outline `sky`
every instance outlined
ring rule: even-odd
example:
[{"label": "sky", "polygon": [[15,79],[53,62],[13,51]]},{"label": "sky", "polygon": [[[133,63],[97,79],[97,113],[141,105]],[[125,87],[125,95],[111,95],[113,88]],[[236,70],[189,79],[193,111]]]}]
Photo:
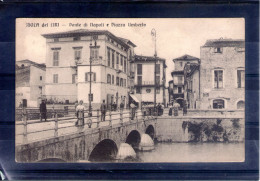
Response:
[{"label": "sky", "polygon": [[[117,36],[131,40],[137,47],[135,49],[135,54],[149,56],[154,56],[154,42],[151,35],[151,31],[154,27],[156,31],[156,39],[157,53],[158,57],[166,59],[167,68],[166,71],[166,81],[171,80],[171,73],[174,69],[174,64],[172,60],[185,54],[186,54],[200,58],[200,47],[203,46],[208,39],[230,38],[235,39],[245,39],[245,23],[243,18],[171,18],[149,18],[145,19],[141,18],[136,19],[124,18],[111,19],[89,18],[74,18],[69,19],[65,18],[56,19],[52,18],[18,18],[16,21],[16,61],[27,59],[39,63],[45,63],[46,53],[46,40],[41,34],[69,31],[78,29],[101,30],[107,30]],[[146,25],[141,27],[133,27],[128,26],[128,23],[142,23]],[[52,23],[59,23],[59,27],[51,27]],[[100,26],[90,26],[91,23],[100,25],[104,24],[104,27]],[[121,24],[121,26],[112,26],[112,24]],[[48,27],[42,25],[46,25],[48,23]],[[87,27],[83,26],[87,23]],[[126,25],[123,28],[122,24]]]}]

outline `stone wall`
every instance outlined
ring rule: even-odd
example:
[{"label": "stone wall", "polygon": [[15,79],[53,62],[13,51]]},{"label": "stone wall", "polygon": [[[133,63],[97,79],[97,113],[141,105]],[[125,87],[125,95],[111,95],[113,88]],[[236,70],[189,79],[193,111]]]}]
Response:
[{"label": "stone wall", "polygon": [[244,129],[244,122],[245,122],[243,117],[226,116],[218,117],[195,117],[197,118],[191,117],[172,117],[158,118],[157,122],[157,141],[162,142],[240,142],[244,141],[245,136]]}]

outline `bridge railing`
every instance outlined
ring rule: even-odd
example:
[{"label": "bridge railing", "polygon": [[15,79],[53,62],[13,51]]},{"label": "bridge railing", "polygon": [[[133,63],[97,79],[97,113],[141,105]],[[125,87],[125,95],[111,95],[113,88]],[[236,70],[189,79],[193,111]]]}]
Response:
[{"label": "bridge railing", "polygon": [[37,113],[30,113],[25,110],[23,111],[21,116],[22,121],[16,121],[16,137],[23,137],[19,144],[24,144],[28,143],[28,136],[30,136],[33,140],[38,139],[44,139],[52,137],[56,137],[64,135],[75,132],[82,131],[89,128],[97,128],[105,126],[111,126],[111,128],[113,124],[122,124],[122,126],[124,122],[137,122],[143,120],[152,115],[147,115],[144,110],[136,109],[121,109],[117,111],[107,110],[105,117],[105,121],[101,121],[101,110],[92,110],[92,116],[89,116],[88,111],[84,111],[84,121],[85,125],[81,126],[76,126],[77,119],[76,114],[70,117],[59,117],[60,112],[54,111],[52,118],[48,118],[47,121],[35,120],[28,120],[27,118],[33,114],[39,114]]}]

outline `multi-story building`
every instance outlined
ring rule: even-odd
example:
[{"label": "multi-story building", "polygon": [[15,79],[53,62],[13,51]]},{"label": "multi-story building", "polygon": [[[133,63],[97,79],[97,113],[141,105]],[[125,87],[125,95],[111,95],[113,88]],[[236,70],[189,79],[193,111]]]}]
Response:
[{"label": "multi-story building", "polygon": [[42,35],[47,39],[46,76],[46,96],[50,99],[57,99],[62,100],[67,103],[73,102],[77,100],[83,100],[84,104],[88,104],[90,99],[91,99],[93,109],[98,108],[104,99],[109,106],[114,102],[118,104],[122,102],[126,105],[128,102],[128,97],[130,90],[130,84],[128,80],[130,76],[130,61],[134,52],[134,45],[131,41],[117,37],[108,31],[102,30],[90,30],[80,29],[80,30],[48,34]]},{"label": "multi-story building", "polygon": [[188,101],[187,102],[187,105],[189,109],[197,109],[199,108],[200,92],[201,88],[200,79],[200,64],[198,63],[187,63],[184,68],[184,100]]},{"label": "multi-story building", "polygon": [[[193,92],[193,97],[189,101],[191,105],[195,105],[194,108],[205,109],[243,109],[245,105],[245,44],[244,40],[222,39],[218,39],[216,40],[208,40],[201,48],[201,61],[200,65],[193,65],[187,66],[187,70],[190,69],[190,75],[186,76],[191,80],[187,81],[194,83],[188,88]],[[196,69],[193,72],[192,69]]]},{"label": "multi-story building", "polygon": [[182,108],[184,97],[184,67],[186,63],[198,63],[200,60],[198,58],[188,55],[183,55],[183,56],[173,59],[173,60],[175,67],[174,71],[171,72],[171,73],[173,80],[173,88],[172,95],[169,95],[174,99],[172,100],[176,100],[180,105]]},{"label": "multi-story building", "polygon": [[45,79],[45,65],[36,63],[29,60],[22,60],[16,62],[16,107],[18,107],[22,105],[26,107],[38,107],[43,95],[44,95],[45,91],[44,85]]},{"label": "multi-story building", "polygon": [[[155,86],[156,88],[156,101],[157,103],[166,104],[165,86],[165,74],[167,66],[166,67],[165,59],[159,58],[159,57],[155,59],[155,57],[145,56],[136,55],[135,58],[134,62],[136,70],[135,73],[135,95],[139,102],[146,103],[153,103],[154,101],[154,96]],[[154,72],[156,75],[156,80],[154,74]],[[156,66],[155,64],[156,61]]]}]

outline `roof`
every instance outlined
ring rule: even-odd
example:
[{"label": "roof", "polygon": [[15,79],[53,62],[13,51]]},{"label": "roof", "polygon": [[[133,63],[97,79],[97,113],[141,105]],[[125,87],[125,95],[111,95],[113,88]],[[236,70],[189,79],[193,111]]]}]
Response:
[{"label": "roof", "polygon": [[205,44],[204,43],[203,47],[245,47],[245,41],[241,39],[225,39],[221,38],[219,39],[215,39],[207,40]]},{"label": "roof", "polygon": [[184,72],[185,76],[189,76],[193,74],[196,70],[199,70],[200,65],[196,63],[189,63],[191,64],[186,64],[184,68]]},{"label": "roof", "polygon": [[182,56],[174,59],[173,60],[174,63],[176,60],[187,61],[195,60],[199,60],[199,58],[186,54]]},{"label": "roof", "polygon": [[158,60],[163,62],[164,66],[164,68],[167,68],[167,65],[165,63],[166,60],[162,58],[158,57],[157,56],[155,60],[155,57],[153,56],[147,56],[139,55],[135,55],[134,61],[136,62],[140,61],[155,62],[153,61]]},{"label": "roof", "polygon": [[[41,69],[45,70],[46,69],[46,65],[44,63],[40,64],[27,59],[24,60],[21,60],[16,62],[23,63],[27,63],[31,65],[29,66],[34,66]],[[27,67],[29,67],[28,65]]]},{"label": "roof", "polygon": [[93,30],[83,29],[79,29],[77,30],[62,32],[52,33],[46,34],[42,34],[43,37],[48,38],[58,38],[67,37],[84,36],[102,35],[106,35],[113,39],[124,46],[125,48],[129,48],[129,47],[126,42],[121,39],[110,32],[106,30]]},{"label": "roof", "polygon": [[172,77],[174,74],[177,75],[183,75],[184,73],[183,69],[182,71],[172,71],[171,73]]},{"label": "roof", "polygon": [[126,43],[128,43],[134,47],[136,47],[136,46],[133,42],[129,40],[124,38],[118,37],[120,39]]}]

